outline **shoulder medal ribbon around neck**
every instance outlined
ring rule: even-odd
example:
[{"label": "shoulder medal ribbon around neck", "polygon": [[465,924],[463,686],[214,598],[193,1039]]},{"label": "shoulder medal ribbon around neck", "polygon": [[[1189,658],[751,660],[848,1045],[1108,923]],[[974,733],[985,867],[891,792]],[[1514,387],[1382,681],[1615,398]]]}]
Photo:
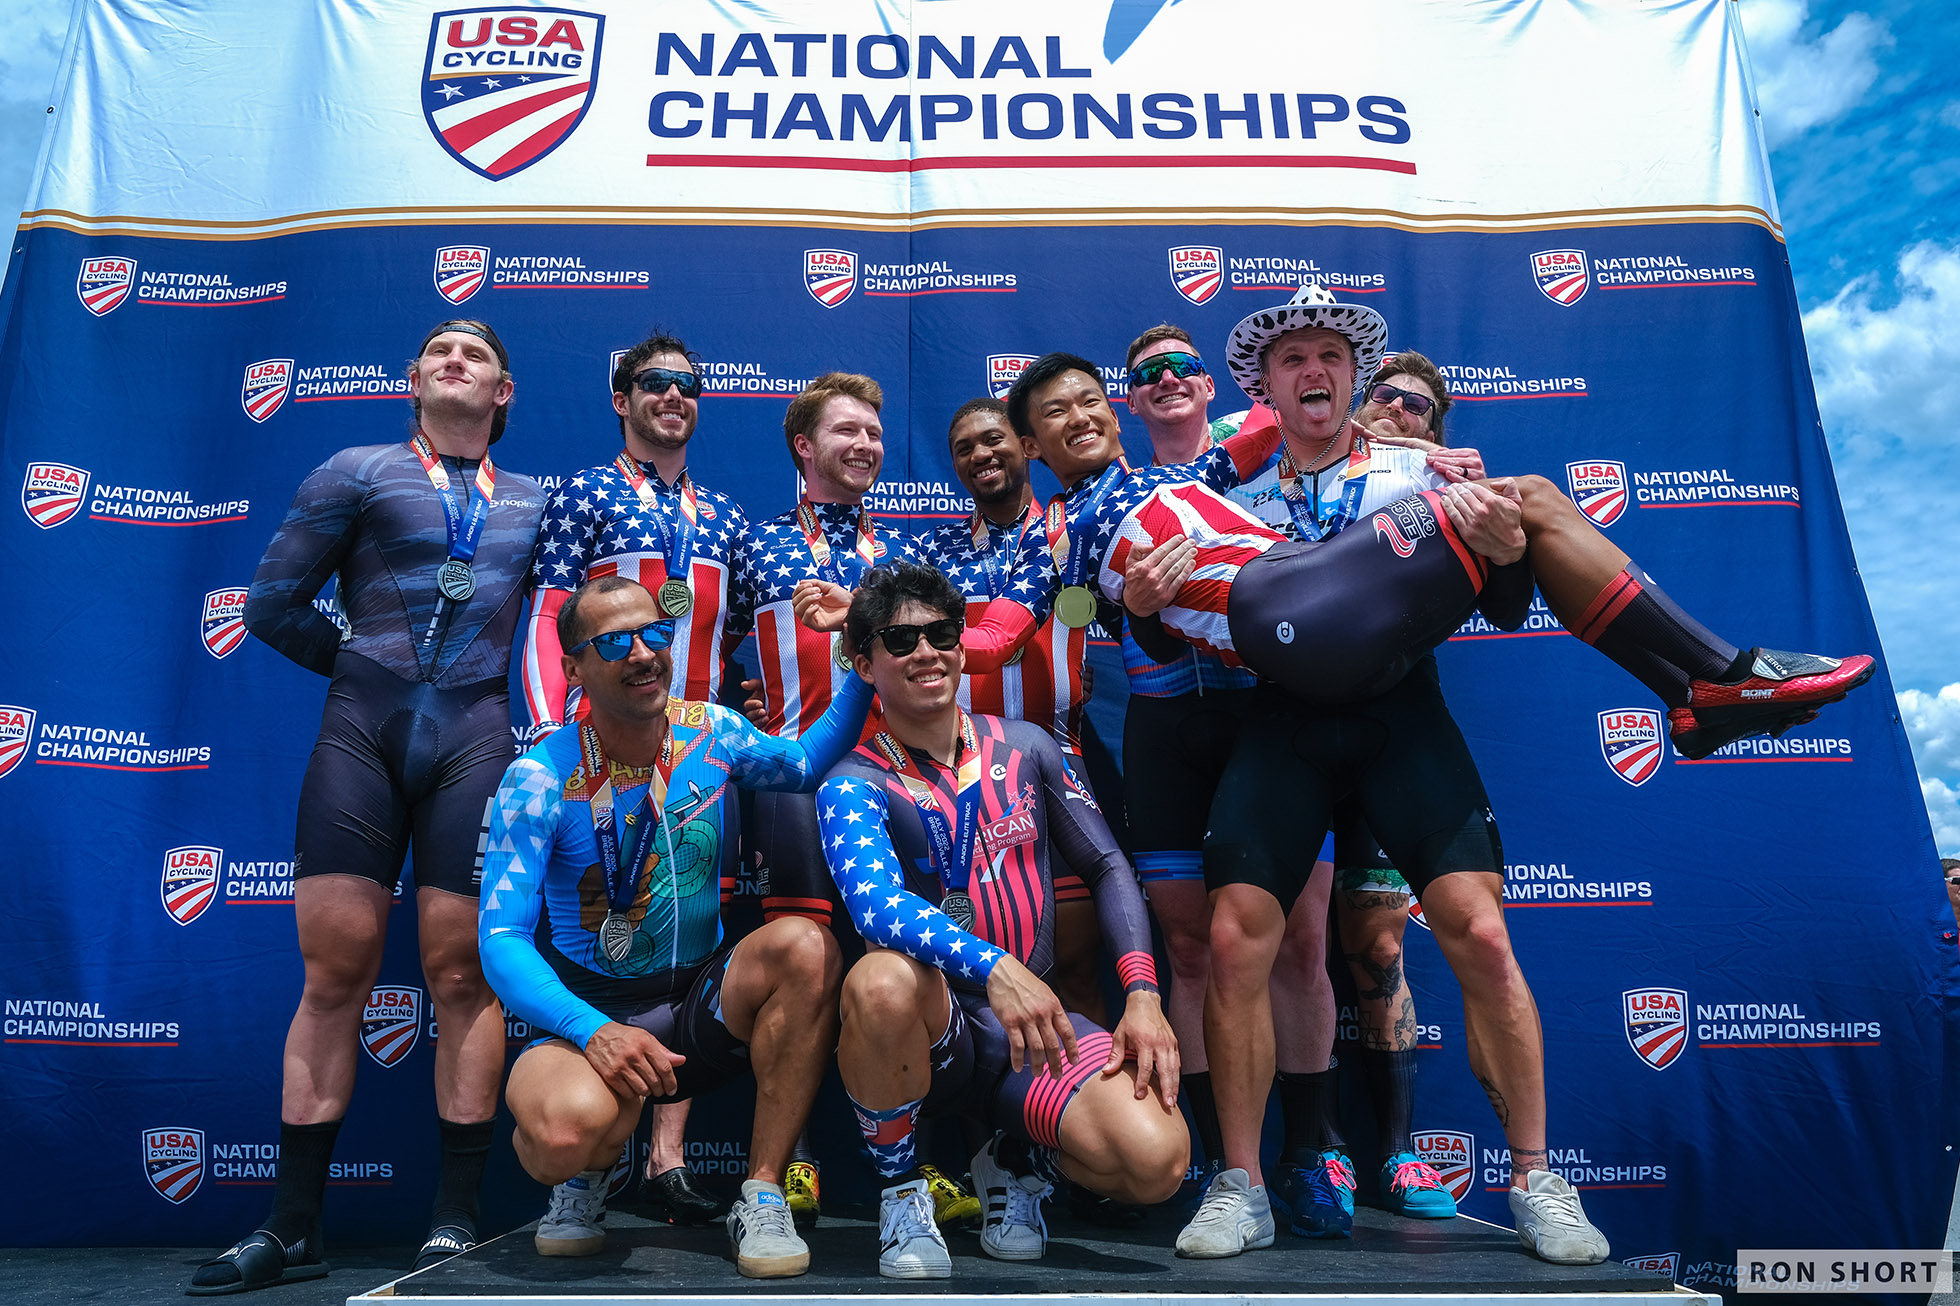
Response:
[{"label": "shoulder medal ribbon around neck", "polygon": [[1301,538],[1310,543],[1337,533],[1355,520],[1370,468],[1371,457],[1366,439],[1358,437],[1344,467],[1345,479],[1337,508],[1324,519],[1319,518],[1318,483],[1308,490],[1300,485],[1303,476],[1314,474],[1301,472],[1293,457],[1291,448],[1283,442],[1277,471],[1280,492]]},{"label": "shoulder medal ribbon around neck", "polygon": [[903,744],[885,731],[874,737],[874,744],[892,771],[896,773],[920,816],[927,838],[931,860],[943,890],[941,908],[962,929],[972,933],[976,917],[973,904],[967,890],[975,857],[984,770],[976,733],[969,715],[961,709],[959,735],[961,755],[954,770],[956,794],[950,803],[926,778]]},{"label": "shoulder medal ribbon around neck", "polygon": [[[1061,584],[1053,604],[1055,619],[1072,629],[1086,626],[1095,618],[1097,607],[1094,593],[1085,582],[1090,560],[1087,533],[1093,530],[1096,513],[1107,496],[1129,470],[1126,460],[1121,459],[1105,468],[1075,514],[1071,513],[1064,494],[1056,494],[1047,505],[1045,529],[1054,571]],[[1077,521],[1084,535],[1079,539],[1076,534]]]},{"label": "shoulder medal ribbon around neck", "polygon": [[[671,834],[666,825],[664,804],[673,765],[673,735],[670,728],[663,740],[660,756],[653,767],[642,768],[625,766],[609,759],[590,722],[579,724],[582,774],[573,780],[574,791],[586,794],[607,892],[607,910],[598,934],[599,950],[614,967],[624,964],[632,954],[639,925],[630,915],[635,896],[658,852],[651,843],[655,828],[665,837],[668,862],[674,859]],[[638,804],[622,815],[615,813],[616,790],[645,781],[647,787]],[[634,828],[644,823],[648,827],[636,832]]]},{"label": "shoulder medal ribbon around neck", "polygon": [[697,496],[690,475],[683,469],[676,487],[677,516],[669,514],[635,460],[622,451],[615,459],[614,466],[632,487],[644,511],[658,523],[662,532],[661,555],[667,578],[656,589],[656,599],[663,616],[676,619],[687,615],[693,604],[690,585],[692,556],[699,519]]},{"label": "shoulder medal ribbon around neck", "polygon": [[488,452],[479,462],[474,479],[477,495],[470,496],[466,487],[463,496],[467,510],[452,488],[440,456],[424,433],[417,429],[410,444],[439,497],[444,513],[448,540],[445,560],[438,569],[437,586],[442,599],[424,637],[425,642],[434,637],[440,616],[446,604],[466,602],[475,593],[476,583],[471,565],[494,500],[496,472]]}]

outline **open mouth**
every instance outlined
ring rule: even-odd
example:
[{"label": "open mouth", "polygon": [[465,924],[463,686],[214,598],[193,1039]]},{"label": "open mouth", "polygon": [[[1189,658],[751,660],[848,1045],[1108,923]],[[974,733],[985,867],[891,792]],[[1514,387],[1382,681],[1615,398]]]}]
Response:
[{"label": "open mouth", "polygon": [[1324,387],[1310,387],[1299,393],[1298,402],[1305,413],[1310,419],[1321,420],[1332,414],[1332,392]]}]

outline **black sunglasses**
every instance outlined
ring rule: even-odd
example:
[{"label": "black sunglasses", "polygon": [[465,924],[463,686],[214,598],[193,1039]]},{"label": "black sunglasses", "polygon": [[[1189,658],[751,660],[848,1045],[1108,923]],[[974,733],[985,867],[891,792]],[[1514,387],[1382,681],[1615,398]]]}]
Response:
[{"label": "black sunglasses", "polygon": [[1139,388],[1157,383],[1166,371],[1181,379],[1205,374],[1207,370],[1201,358],[1195,354],[1179,351],[1169,351],[1151,357],[1133,366],[1129,373],[1129,383],[1132,388]]},{"label": "black sunglasses", "polygon": [[651,366],[636,373],[633,378],[633,383],[639,390],[652,394],[662,394],[671,387],[677,387],[683,398],[698,398],[701,392],[701,379],[695,372]]},{"label": "black sunglasses", "polygon": [[1386,406],[1400,397],[1405,412],[1412,416],[1421,416],[1429,412],[1436,402],[1427,396],[1399,388],[1387,383],[1376,383],[1369,392],[1369,399],[1373,402]]},{"label": "black sunglasses", "polygon": [[635,630],[610,631],[595,635],[567,651],[574,656],[588,647],[593,647],[604,661],[619,662],[629,655],[633,641],[637,637],[651,651],[660,651],[671,647],[674,632],[672,620],[664,620],[649,623]]},{"label": "black sunglasses", "polygon": [[964,622],[958,618],[943,618],[928,623],[891,625],[871,632],[860,645],[860,652],[868,652],[873,640],[881,640],[890,655],[896,658],[908,657],[916,648],[921,634],[936,651],[950,651],[959,645]]}]

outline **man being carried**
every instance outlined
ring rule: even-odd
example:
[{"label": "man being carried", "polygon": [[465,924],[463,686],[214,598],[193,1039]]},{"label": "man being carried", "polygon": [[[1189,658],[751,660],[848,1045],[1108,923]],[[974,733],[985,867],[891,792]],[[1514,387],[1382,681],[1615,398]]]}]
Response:
[{"label": "man being carried", "polygon": [[[519,1056],[507,1088],[518,1158],[535,1179],[557,1187],[534,1241],[542,1255],[586,1255],[602,1247],[606,1177],[648,1099],[690,1098],[752,1067],[758,1085],[748,1176],[727,1222],[736,1265],[745,1277],[790,1277],[808,1269],[808,1249],[795,1232],[780,1181],[834,1045],[841,958],[833,936],[805,918],[778,918],[729,947],[722,938],[719,893],[722,793],[729,779],[750,786],[808,790],[861,733],[870,693],[852,681],[801,743],[763,735],[730,709],[704,703],[669,704],[673,623],[639,584],[616,575],[589,582],[564,602],[557,616],[565,679],[585,695],[587,720],[554,733],[510,766],[496,795],[485,856],[480,925],[485,974],[508,1007],[552,1035]],[[537,938],[541,911],[549,933]]]},{"label": "man being carried", "polygon": [[[872,1157],[888,1186],[882,1195],[880,1274],[901,1278],[948,1278],[950,1259],[915,1159],[913,1132],[920,1114],[945,1110],[974,1114],[985,1128],[1005,1130],[973,1157],[973,1178],[985,1206],[982,1249],[998,1259],[1038,1260],[1047,1244],[1040,1203],[1055,1175],[1126,1203],[1152,1204],[1174,1193],[1188,1161],[1188,1138],[1174,1107],[1179,1072],[1175,1040],[1160,1010],[1142,897],[1092,798],[1073,781],[1050,734],[1032,723],[970,715],[958,707],[963,596],[932,568],[904,565],[869,572],[851,602],[846,633],[857,675],[879,692],[885,729],[838,765],[819,792],[824,851],[854,923],[874,947],[845,979],[839,1062]],[[1088,880],[1127,995],[1124,1013],[1111,1033],[1065,1009],[1042,978],[1053,961],[1054,892],[1049,868],[1050,840]]]}]

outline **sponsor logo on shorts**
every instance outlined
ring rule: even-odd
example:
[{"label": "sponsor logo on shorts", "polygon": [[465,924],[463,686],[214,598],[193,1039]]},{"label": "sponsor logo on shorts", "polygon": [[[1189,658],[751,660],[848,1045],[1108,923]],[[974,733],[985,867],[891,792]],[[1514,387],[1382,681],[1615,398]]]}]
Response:
[{"label": "sponsor logo on shorts", "polygon": [[1688,1034],[1687,997],[1684,991],[1666,988],[1645,988],[1623,991],[1624,1026],[1628,1043],[1644,1063],[1656,1070],[1664,1070],[1677,1059],[1686,1046]]},{"label": "sponsor logo on shorts", "polygon": [[292,359],[268,359],[253,363],[245,369],[241,394],[241,403],[247,416],[255,423],[264,423],[284,405],[290,389],[294,364]]},{"label": "sponsor logo on shorts", "polygon": [[490,258],[490,247],[475,245],[452,245],[437,249],[434,256],[433,279],[438,293],[450,303],[460,305],[480,290],[485,282]]},{"label": "sponsor logo on shorts", "polygon": [[137,264],[135,260],[119,256],[105,256],[82,259],[78,272],[76,290],[81,303],[88,312],[99,317],[111,312],[127,299],[135,282]]},{"label": "sponsor logo on shorts", "polygon": [[187,925],[203,914],[216,898],[223,859],[223,850],[210,846],[192,845],[170,849],[165,853],[160,886],[161,901],[169,917],[179,925]]},{"label": "sponsor logo on shorts", "polygon": [[1674,1281],[1679,1268],[1679,1255],[1675,1252],[1658,1253],[1623,1257],[1621,1262],[1629,1268],[1664,1275],[1670,1282]]},{"label": "sponsor logo on shorts", "polygon": [[1566,469],[1569,490],[1575,503],[1586,517],[1602,528],[1610,526],[1622,516],[1628,504],[1628,479],[1624,463],[1616,461],[1586,461],[1568,463]]},{"label": "sponsor logo on shorts", "polygon": [[1570,307],[1584,297],[1590,284],[1586,255],[1582,249],[1560,249],[1537,252],[1529,256],[1534,283],[1546,298],[1563,307]]},{"label": "sponsor logo on shorts", "polygon": [[409,986],[384,986],[372,988],[363,1010],[361,1026],[361,1043],[364,1050],[379,1066],[390,1067],[399,1064],[413,1049],[419,1038],[423,1000],[422,990]]},{"label": "sponsor logo on shorts", "polygon": [[1175,246],[1167,250],[1171,280],[1178,293],[1194,305],[1202,305],[1212,298],[1224,282],[1224,255],[1221,247]]},{"label": "sponsor logo on shorts", "polygon": [[1459,1203],[1469,1194],[1474,1176],[1475,1143],[1472,1134],[1452,1131],[1416,1131],[1411,1136],[1412,1148],[1421,1159],[1436,1170],[1444,1186]]},{"label": "sponsor logo on shorts", "polygon": [[90,478],[86,470],[59,463],[39,462],[29,464],[23,484],[21,498],[24,511],[39,528],[48,529],[64,523],[76,514],[86,496]]},{"label": "sponsor logo on shorts", "polygon": [[1436,533],[1438,528],[1433,514],[1421,499],[1398,500],[1373,516],[1373,525],[1377,536],[1385,541],[1399,557],[1406,558],[1412,555],[1421,539]]},{"label": "sponsor logo on shorts", "polygon": [[0,705],[0,776],[4,776],[13,770],[25,756],[32,739],[36,715],[35,709],[11,705]]},{"label": "sponsor logo on shorts", "polygon": [[1004,399],[1014,383],[1025,369],[1035,361],[1037,356],[1008,353],[988,355],[985,361],[987,393],[997,399]]},{"label": "sponsor logo on shorts", "polygon": [[204,599],[200,623],[201,640],[208,652],[216,658],[223,659],[236,650],[246,634],[243,617],[248,590],[234,587],[208,592]]},{"label": "sponsor logo on shorts", "polygon": [[595,93],[605,18],[599,15],[555,8],[485,8],[440,12],[433,16],[421,84],[423,115],[437,143],[461,165],[495,182],[543,160],[570,137],[585,116]]},{"label": "sponsor logo on shorts", "polygon": [[204,1133],[200,1130],[166,1126],[145,1129],[142,1134],[142,1151],[146,1178],[154,1191],[173,1205],[180,1205],[196,1193],[204,1177],[205,1163]]},{"label": "sponsor logo on shorts", "polygon": [[1656,773],[1663,755],[1660,713],[1651,709],[1622,708],[1599,712],[1597,719],[1602,753],[1611,770],[1630,785],[1637,787],[1645,784]]},{"label": "sponsor logo on shorts", "polygon": [[804,252],[804,285],[809,294],[821,305],[827,308],[835,308],[850,298],[857,288],[858,276],[858,258],[855,252],[836,249],[811,249]]}]

